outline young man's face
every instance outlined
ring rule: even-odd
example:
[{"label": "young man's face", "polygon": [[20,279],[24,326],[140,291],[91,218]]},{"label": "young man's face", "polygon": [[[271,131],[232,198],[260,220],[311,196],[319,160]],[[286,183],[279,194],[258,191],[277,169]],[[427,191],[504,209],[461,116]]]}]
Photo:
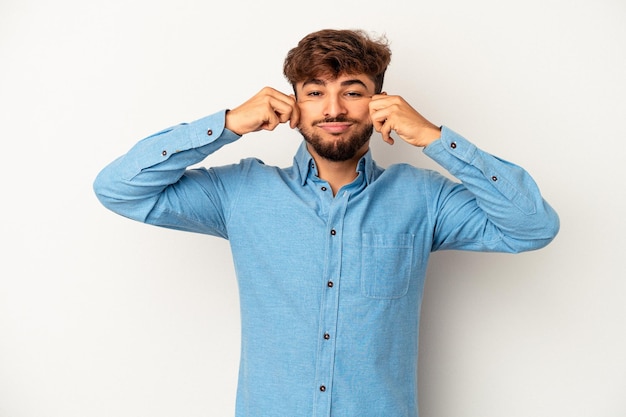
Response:
[{"label": "young man's face", "polygon": [[300,122],[298,127],[308,144],[309,150],[323,158],[333,161],[343,161],[359,158],[366,152],[369,140],[373,132],[373,127],[369,114],[369,103],[375,89],[374,83],[369,76],[362,74],[355,75],[341,75],[336,78],[317,78],[304,81],[296,84],[297,102],[300,109]]}]

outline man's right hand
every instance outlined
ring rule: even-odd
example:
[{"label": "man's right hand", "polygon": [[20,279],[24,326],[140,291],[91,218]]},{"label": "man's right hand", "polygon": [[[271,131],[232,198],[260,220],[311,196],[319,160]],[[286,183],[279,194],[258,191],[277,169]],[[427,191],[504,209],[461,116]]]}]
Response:
[{"label": "man's right hand", "polygon": [[262,130],[274,130],[279,124],[289,122],[291,129],[295,128],[299,122],[300,114],[298,106],[296,102],[295,96],[284,94],[270,87],[265,87],[261,91],[244,103],[226,113],[225,127],[231,131],[241,136],[247,133]]}]

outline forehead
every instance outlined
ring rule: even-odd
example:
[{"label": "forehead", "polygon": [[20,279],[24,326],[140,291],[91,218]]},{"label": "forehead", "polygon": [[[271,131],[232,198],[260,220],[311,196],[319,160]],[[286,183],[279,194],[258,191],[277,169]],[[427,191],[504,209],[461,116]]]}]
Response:
[{"label": "forehead", "polygon": [[325,75],[321,75],[304,80],[297,83],[295,87],[302,88],[311,86],[314,87],[350,87],[361,86],[369,90],[373,90],[375,87],[374,82],[371,77],[365,74],[341,74],[336,77]]}]

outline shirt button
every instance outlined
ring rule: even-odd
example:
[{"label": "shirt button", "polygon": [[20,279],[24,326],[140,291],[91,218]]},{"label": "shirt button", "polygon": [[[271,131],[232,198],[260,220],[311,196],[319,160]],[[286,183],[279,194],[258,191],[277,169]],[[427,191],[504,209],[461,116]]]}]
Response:
[{"label": "shirt button", "polygon": [[328,189],[324,186],[322,186],[321,189],[322,191],[326,191]]},{"label": "shirt button", "polygon": [[212,129],[208,129],[207,131],[207,135],[210,136],[214,133],[213,132]]},{"label": "shirt button", "polygon": [[456,149],[457,145],[455,142],[452,142],[450,145],[450,146],[452,149]]},{"label": "shirt button", "polygon": [[327,286],[330,288],[332,288],[334,284],[332,281],[328,281]]},{"label": "shirt button", "polygon": [[336,232],[333,228],[330,233],[332,234],[330,235],[334,235],[332,236],[336,235]]},{"label": "shirt button", "polygon": [[167,155],[167,151],[165,150],[162,151],[162,156],[166,156]]},{"label": "shirt button", "polygon": [[330,339],[330,335],[327,333],[325,333],[324,336],[323,336],[325,340],[329,340]]},{"label": "shirt button", "polygon": [[498,180],[498,178],[496,176],[492,176],[491,178],[493,182],[494,180],[494,182]]},{"label": "shirt button", "polygon": [[323,385],[320,386],[320,391],[323,392],[327,391],[326,390],[326,387]]}]

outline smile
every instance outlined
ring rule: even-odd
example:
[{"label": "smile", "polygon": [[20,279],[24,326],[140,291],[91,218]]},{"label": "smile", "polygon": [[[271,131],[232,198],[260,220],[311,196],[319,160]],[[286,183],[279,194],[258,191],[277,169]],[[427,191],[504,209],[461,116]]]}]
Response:
[{"label": "smile", "polygon": [[353,124],[349,122],[324,122],[316,124],[316,127],[320,128],[325,131],[329,133],[342,133],[348,130]]}]

